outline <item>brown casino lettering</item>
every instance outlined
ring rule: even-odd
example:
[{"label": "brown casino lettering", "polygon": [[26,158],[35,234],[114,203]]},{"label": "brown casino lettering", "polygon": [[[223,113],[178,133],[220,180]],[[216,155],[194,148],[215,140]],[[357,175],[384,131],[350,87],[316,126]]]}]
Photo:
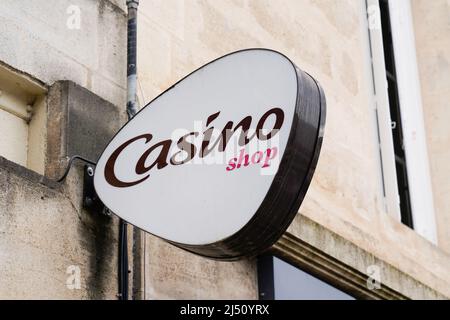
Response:
[{"label": "brown casino lettering", "polygon": [[[153,135],[149,133],[140,135],[132,138],[124,142],[111,154],[106,163],[104,172],[106,181],[111,185],[115,187],[122,188],[130,187],[141,183],[149,178],[151,170],[160,170],[170,166],[175,166],[182,165],[189,162],[195,157],[203,158],[213,151],[224,152],[231,138],[238,131],[240,132],[238,142],[239,146],[244,146],[254,139],[257,139],[262,141],[271,139],[278,133],[284,122],[284,111],[280,108],[272,108],[263,114],[257,123],[255,131],[251,134],[249,133],[253,120],[251,116],[246,116],[238,122],[228,121],[215,141],[212,141],[212,134],[215,129],[213,123],[220,115],[220,111],[212,114],[207,118],[206,125],[208,127],[203,133],[197,132],[191,132],[181,137],[175,141],[169,139],[160,141],[153,143]],[[138,141],[143,142],[149,145],[145,152],[141,155],[136,163],[130,163],[130,168],[133,168],[138,177],[135,181],[124,181],[118,178],[115,171],[116,162],[121,153],[125,151],[128,147]],[[257,163],[261,162],[263,166],[269,166],[268,161],[274,158],[278,152],[278,148],[272,148],[263,152],[259,152],[251,157],[245,156],[241,153],[238,158],[231,159],[226,170],[230,171],[240,167],[241,163]],[[266,122],[271,117],[275,117],[275,122],[272,129],[268,132],[267,128],[263,131],[264,126]],[[201,133],[203,137],[201,145],[197,146],[191,142],[191,139],[199,136]],[[151,155],[158,155],[151,165],[146,165],[146,160]],[[178,150],[170,158],[168,154],[173,144]],[[180,155],[185,157],[178,159]]]}]

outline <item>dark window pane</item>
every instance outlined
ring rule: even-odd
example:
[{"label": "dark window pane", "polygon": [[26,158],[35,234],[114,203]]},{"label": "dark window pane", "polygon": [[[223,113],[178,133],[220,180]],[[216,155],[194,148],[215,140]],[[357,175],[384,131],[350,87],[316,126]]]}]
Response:
[{"label": "dark window pane", "polygon": [[412,214],[409,191],[409,187],[407,173],[407,166],[404,148],[401,115],[396,76],[395,61],[390,21],[388,0],[379,0],[383,41],[387,80],[388,86],[388,91],[390,110],[390,115],[392,123],[392,133],[396,165],[397,181],[400,202],[401,222],[413,229],[413,223]]},{"label": "dark window pane", "polygon": [[346,293],[319,279],[281,260],[275,257],[269,256],[265,256],[260,258],[258,266],[260,294],[262,299],[289,300],[354,300],[354,298]]}]

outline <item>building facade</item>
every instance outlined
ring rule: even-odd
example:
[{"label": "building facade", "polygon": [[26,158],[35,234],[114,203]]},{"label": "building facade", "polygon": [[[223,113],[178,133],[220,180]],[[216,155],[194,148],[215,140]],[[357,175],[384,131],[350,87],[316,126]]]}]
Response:
[{"label": "building facade", "polygon": [[[180,0],[140,0],[138,20],[138,100],[142,107],[182,77],[215,58],[244,48],[263,47],[280,51],[320,82],[327,98],[327,118],[321,155],[312,183],[297,216],[285,234],[265,256],[231,262],[209,260],[181,250],[159,239],[129,227],[130,297],[141,299],[250,299],[286,297],[277,293],[277,258],[281,259],[355,298],[370,299],[449,299],[450,292],[450,129],[447,123],[450,117],[450,2],[446,0],[284,0],[276,1],[244,0],[222,1]],[[96,161],[104,146],[126,120],[126,5],[124,0],[57,0],[47,1],[3,0],[0,15],[0,298],[116,299],[118,291],[118,218],[83,208],[84,172],[82,163],[77,161],[64,182],[57,181],[63,174],[71,157],[77,155]]]}]

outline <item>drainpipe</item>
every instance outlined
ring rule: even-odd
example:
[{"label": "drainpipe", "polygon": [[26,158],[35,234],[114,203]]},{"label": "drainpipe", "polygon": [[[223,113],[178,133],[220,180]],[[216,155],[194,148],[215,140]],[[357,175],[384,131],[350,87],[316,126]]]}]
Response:
[{"label": "drainpipe", "polygon": [[[126,109],[129,121],[137,112],[136,89],[137,78],[136,73],[136,53],[137,31],[137,11],[139,0],[127,0],[126,3],[128,10],[127,44],[127,102]],[[128,258],[128,243],[127,224],[124,220],[120,219],[119,226],[119,275],[118,279],[119,285],[119,300],[128,300],[129,273]],[[134,230],[135,232],[140,230]]]},{"label": "drainpipe", "polygon": [[137,57],[136,53],[137,47],[137,11],[139,3],[139,0],[127,0],[126,2],[128,9],[128,29],[127,33],[128,37],[127,42],[127,110],[128,118],[131,119],[138,111],[136,97],[137,77],[136,71]]}]

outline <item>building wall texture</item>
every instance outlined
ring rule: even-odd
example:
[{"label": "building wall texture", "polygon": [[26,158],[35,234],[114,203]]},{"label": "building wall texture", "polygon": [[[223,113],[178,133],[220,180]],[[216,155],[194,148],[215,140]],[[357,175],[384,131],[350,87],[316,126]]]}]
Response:
[{"label": "building wall texture", "polygon": [[450,174],[448,167],[450,160],[450,152],[447,147],[450,141],[450,131],[446,122],[450,115],[450,90],[449,86],[450,82],[450,5],[448,1],[431,1],[415,0],[413,4],[414,25],[416,32],[416,43],[421,84],[421,88],[427,137],[431,173],[435,207],[437,212],[438,242],[440,247],[450,254],[450,202],[448,198],[450,191]]},{"label": "building wall texture", "polygon": [[[381,282],[408,298],[450,298],[450,202],[447,196],[450,190],[448,173],[450,133],[446,120],[450,117],[448,103],[450,96],[449,62],[450,57],[449,2],[445,0],[412,0],[412,5],[437,224],[438,246],[434,245],[386,213],[384,207],[373,93],[365,1],[345,0],[303,0],[299,1],[241,0],[190,1],[184,0],[141,0],[138,19],[138,98],[142,106],[182,77],[204,64],[231,51],[252,47],[267,47],[285,53],[301,68],[314,76],[323,86],[327,99],[327,120],[323,147],[316,173],[299,214],[288,230],[288,236],[309,245],[365,276],[368,267],[375,264],[381,268]],[[126,1],[62,0],[28,2],[4,0],[0,9],[0,61],[47,88],[47,154],[44,177],[4,159],[0,159],[0,271],[0,298],[98,298],[115,299],[117,291],[117,218],[91,214],[81,208],[82,166],[76,166],[64,184],[52,182],[62,173],[68,157],[76,151],[94,157],[96,152],[81,144],[71,148],[64,144],[73,132],[60,125],[72,113],[106,110],[113,121],[103,124],[99,145],[104,144],[124,119],[126,84]],[[145,299],[195,298],[254,299],[258,297],[256,258],[227,263],[207,260],[183,251],[147,234],[140,245],[143,252],[143,279],[140,285]],[[81,29],[67,28],[68,9],[73,4],[81,9]],[[81,289],[70,290],[67,286],[70,266],[79,266],[81,273]],[[61,110],[64,99],[74,99],[73,108]],[[79,130],[89,130],[89,120],[83,126]]]}]

